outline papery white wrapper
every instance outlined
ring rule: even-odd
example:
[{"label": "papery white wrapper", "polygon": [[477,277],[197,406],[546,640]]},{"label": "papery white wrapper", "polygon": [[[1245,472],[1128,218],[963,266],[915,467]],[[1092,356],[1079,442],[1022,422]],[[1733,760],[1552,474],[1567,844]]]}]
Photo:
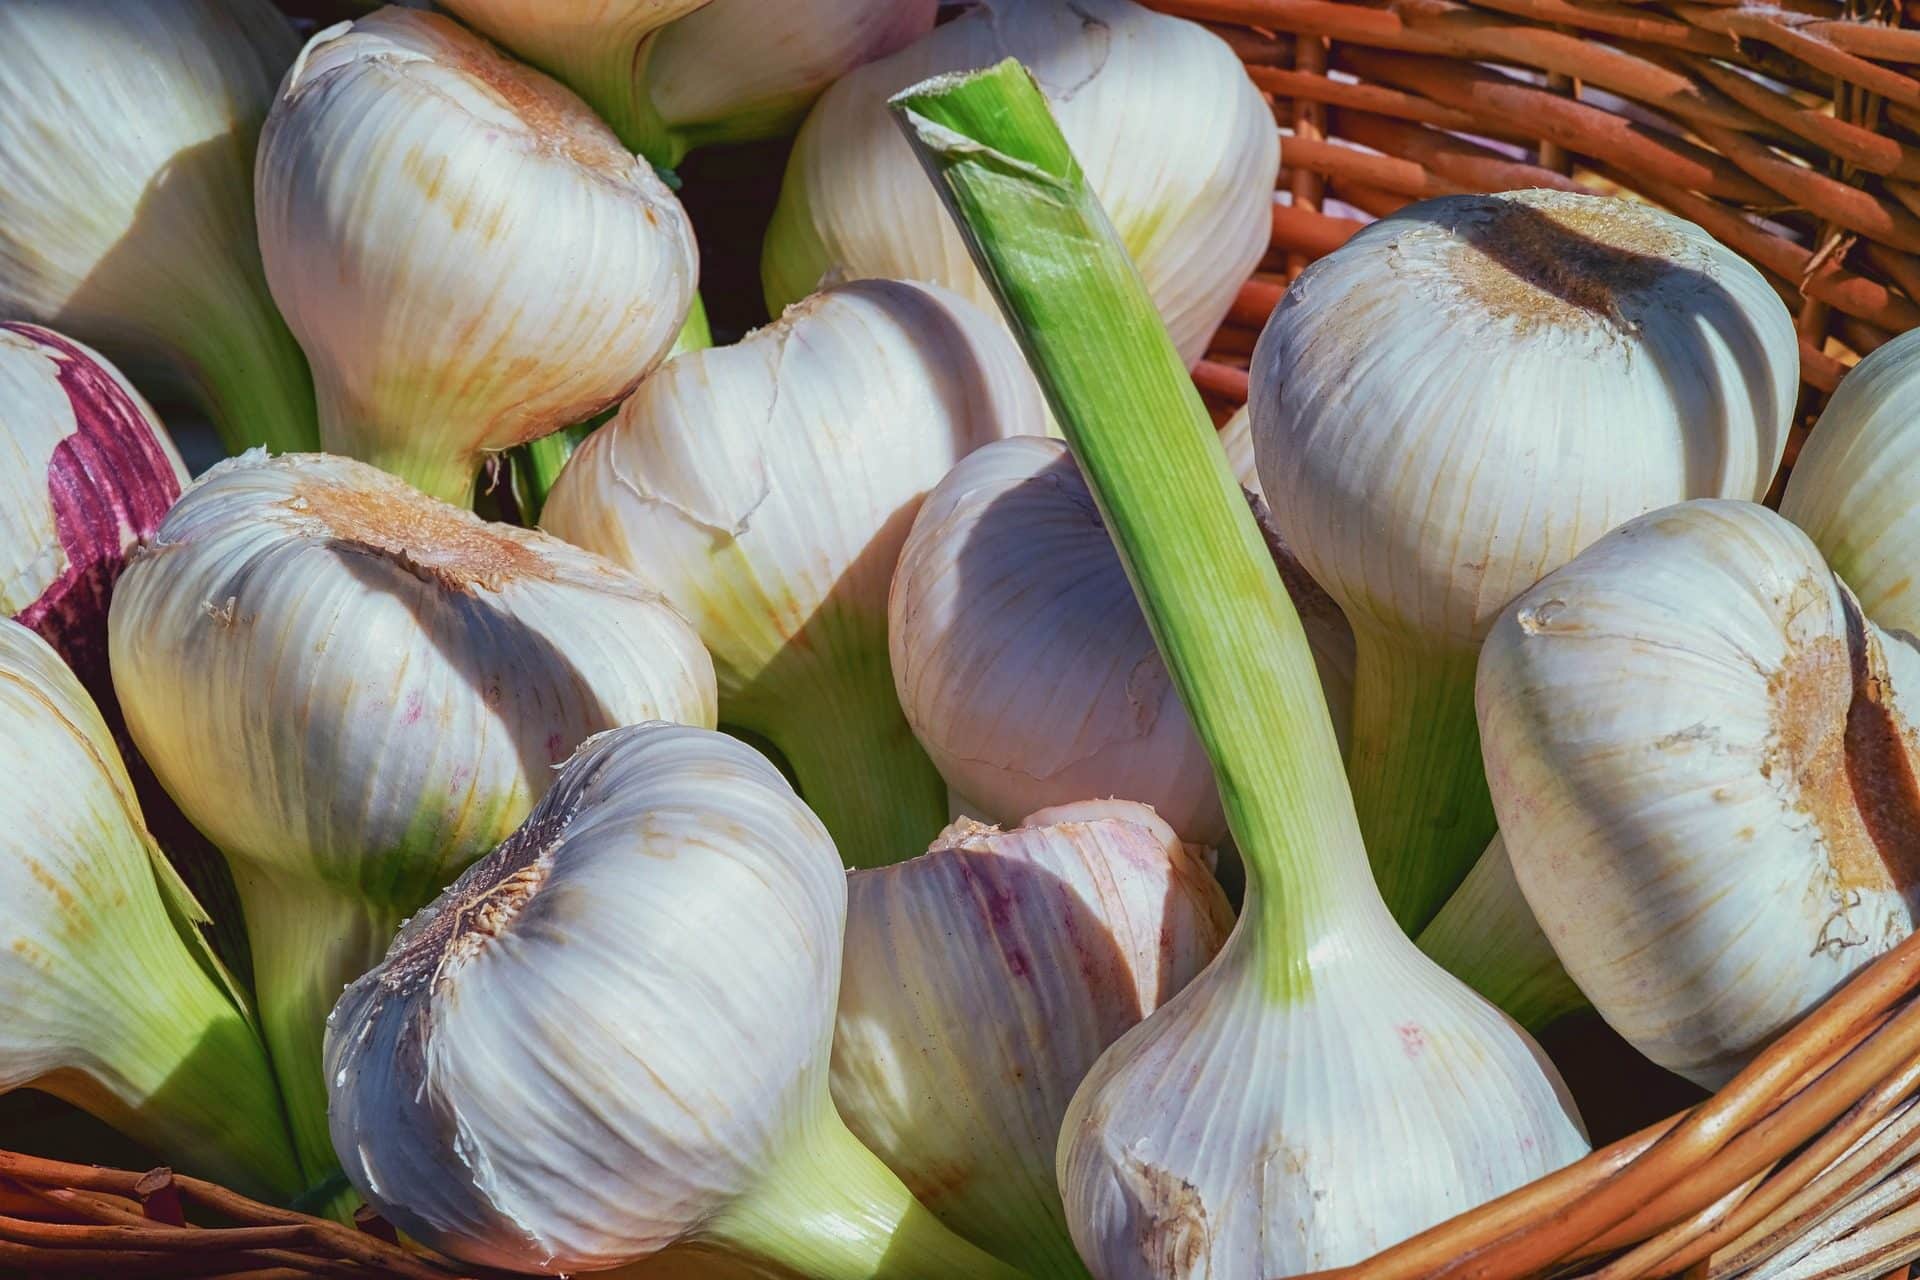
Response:
[{"label": "papery white wrapper", "polygon": [[465,503],[482,457],[593,416],[623,398],[666,352],[688,312],[698,260],[687,216],[647,162],[635,157],[573,93],[440,16],[388,8],[315,35],[285,79],[262,134],[256,178],[262,250],[274,296],[313,363],[324,447],[382,465],[444,500]]},{"label": "papery white wrapper", "polygon": [[987,0],[897,53],[851,72],[819,99],[798,136],[763,252],[762,277],[770,311],[779,309],[837,275],[933,280],[990,307],[992,297],[884,104],[891,94],[939,73],[984,67],[1015,56],[1035,74],[1090,184],[1131,254],[1184,359],[1196,362],[1270,241],[1272,193],[1281,148],[1271,112],[1229,46],[1200,25],[1154,12],[1129,0]]}]

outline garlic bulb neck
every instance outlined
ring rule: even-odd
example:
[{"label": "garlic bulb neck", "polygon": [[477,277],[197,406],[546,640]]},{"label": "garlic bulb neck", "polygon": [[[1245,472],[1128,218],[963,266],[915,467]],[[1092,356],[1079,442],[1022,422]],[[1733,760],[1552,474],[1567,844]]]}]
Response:
[{"label": "garlic bulb neck", "polygon": [[697,254],[687,216],[657,176],[569,91],[441,16],[392,7],[316,34],[288,73],[262,131],[256,178],[262,252],[272,293],[313,364],[325,448],[376,463],[442,500],[465,505],[482,457],[586,420],[625,397],[666,351],[689,309]]},{"label": "garlic bulb neck", "polygon": [[1418,937],[1419,949],[1532,1032],[1539,1032],[1562,1017],[1591,1005],[1569,976],[1535,918],[1518,883],[1502,837],[1496,836],[1471,872]]},{"label": "garlic bulb neck", "polygon": [[145,387],[182,389],[209,414],[230,452],[261,444],[283,451],[316,446],[314,390],[304,358],[268,295],[256,236],[252,189],[254,147],[277,81],[298,50],[288,21],[263,0],[163,0],[134,4],[103,0],[65,2],[9,4],[0,15],[0,118],[7,119],[8,145],[0,151],[0,316],[46,324],[102,351]]},{"label": "garlic bulb neck", "polygon": [[32,1085],[72,1102],[197,1173],[220,1178],[250,1193],[284,1201],[303,1186],[266,1055],[225,976],[197,932],[206,916],[152,842],[104,721],[71,672],[45,643],[17,622],[0,621],[0,879],[0,928],[10,943],[0,954],[0,1003],[8,1012],[0,1034],[0,1091]]},{"label": "garlic bulb neck", "polygon": [[1465,876],[1494,833],[1471,712],[1473,656],[1504,605],[1622,520],[1685,498],[1762,496],[1782,455],[1796,394],[1798,345],[1791,317],[1759,271],[1694,225],[1640,202],[1555,191],[1521,191],[1423,201],[1370,225],[1298,277],[1265,327],[1252,360],[1249,404],[1263,488],[1285,542],[1352,621],[1358,648],[1352,757],[1355,794],[1382,889],[1400,922],[1417,932]]}]

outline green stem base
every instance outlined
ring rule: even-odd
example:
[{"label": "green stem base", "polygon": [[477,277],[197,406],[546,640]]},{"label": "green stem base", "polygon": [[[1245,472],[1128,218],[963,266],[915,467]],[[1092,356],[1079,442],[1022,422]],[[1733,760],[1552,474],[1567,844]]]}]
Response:
[{"label": "green stem base", "polygon": [[1515,877],[1503,842],[1496,836],[1468,876],[1416,940],[1425,953],[1532,1032],[1538,1032],[1565,1015],[1589,1007],[1587,1000],[1565,971],[1526,902]]},{"label": "green stem base", "polygon": [[719,1244],[778,1264],[812,1280],[1019,1280],[1022,1274],[956,1236],[919,1204],[892,1172],[851,1134],[823,1097],[820,1115],[774,1163],[757,1187],[717,1219],[705,1232]]},{"label": "green stem base", "polygon": [[320,448],[314,385],[304,354],[267,298],[265,280],[257,280],[249,290],[234,289],[236,301],[217,313],[217,321],[199,326],[185,341],[184,359],[192,383],[228,452],[236,454],[254,446],[264,446],[274,453],[309,452]]},{"label": "green stem base", "polygon": [[1401,927],[1411,935],[1423,928],[1466,876],[1497,829],[1481,757],[1474,705],[1475,652],[1441,652],[1398,638],[1356,629],[1356,668],[1352,734],[1348,766],[1354,801],[1380,892]]}]

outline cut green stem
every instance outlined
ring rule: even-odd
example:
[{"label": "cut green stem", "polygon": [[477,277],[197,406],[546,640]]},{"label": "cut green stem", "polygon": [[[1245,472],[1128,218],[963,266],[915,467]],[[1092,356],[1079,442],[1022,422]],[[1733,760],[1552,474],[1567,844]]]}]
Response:
[{"label": "cut green stem", "polygon": [[1379,891],[1405,932],[1418,934],[1466,877],[1497,828],[1481,756],[1474,704],[1475,652],[1438,652],[1415,643],[1356,628],[1354,704],[1348,774]]},{"label": "cut green stem", "polygon": [[1036,84],[1020,64],[1009,59],[988,70],[936,78],[894,97],[893,108],[1022,345],[1096,499],[1172,677],[1211,761],[1248,881],[1245,907],[1269,993],[1275,1000],[1299,997],[1311,987],[1310,945],[1349,911],[1378,911],[1337,742],[1305,633],[1197,392],[1127,252],[1088,187]]},{"label": "cut green stem", "polygon": [[1416,941],[1427,955],[1502,1009],[1532,1033],[1540,1031],[1567,1014],[1590,1007],[1589,1002],[1567,974],[1525,900],[1502,841],[1496,838]]},{"label": "cut green stem", "polygon": [[724,1212],[705,1234],[729,1246],[781,1264],[800,1275],[834,1280],[1017,1280],[1022,1274],[954,1234],[925,1209],[890,1170],[852,1135],[827,1102],[823,1114],[803,1137],[789,1144],[755,1189]]}]

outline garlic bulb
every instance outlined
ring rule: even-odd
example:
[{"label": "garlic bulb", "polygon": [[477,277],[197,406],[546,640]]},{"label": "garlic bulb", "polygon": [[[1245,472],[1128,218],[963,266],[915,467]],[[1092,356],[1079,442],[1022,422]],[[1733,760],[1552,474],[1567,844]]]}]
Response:
[{"label": "garlic bulb", "polygon": [[379,966],[351,986],[328,1021],[327,1062],[333,1137],[351,1182],[402,1231],[467,1261],[547,1274],[615,1267],[685,1241],[721,1245],[814,1277],[1011,1275],[941,1229],[836,1118],[825,1081],[846,911],[846,884],[830,837],[775,769],[752,749],[720,733],[649,723],[599,734],[580,747],[523,827],[406,925]]},{"label": "garlic bulb", "polygon": [[827,289],[733,346],[683,354],[658,371],[572,457],[550,495],[541,523],[553,533],[612,558],[664,592],[691,620],[715,658],[723,720],[763,735],[784,755],[851,866],[885,865],[923,847],[946,823],[945,784],[912,737],[894,693],[887,648],[887,592],[899,551],[923,496],[962,456],[1000,435],[1042,432],[1046,418],[1037,388],[1010,336],[986,315],[936,287],[868,279]]},{"label": "garlic bulb", "polygon": [[1503,839],[1497,834],[1472,870],[1417,938],[1421,950],[1531,1031],[1540,1031],[1569,1013],[1589,1007],[1587,999],[1569,977],[1527,903],[1519,885]]},{"label": "garlic bulb", "polygon": [[251,181],[255,144],[278,78],[294,57],[298,41],[267,0],[15,0],[0,11],[0,196],[0,317],[43,323],[98,348],[140,380],[181,388],[198,399],[231,451],[262,443],[279,450],[314,447],[313,387],[303,358],[268,296],[256,243]]},{"label": "garlic bulb", "polygon": [[715,709],[711,663],[682,617],[616,567],[544,535],[493,524],[425,497],[374,468],[328,455],[248,456],[217,466],[184,494],[149,547],[135,555],[116,590],[109,623],[114,678],[133,738],[182,809],[228,856],[245,905],[264,1025],[311,1175],[331,1167],[318,1062],[323,1020],[342,986],[377,960],[400,921],[516,826],[549,783],[551,767],[594,731],[653,718],[712,725]]},{"label": "garlic bulb", "polygon": [[985,0],[910,46],[845,76],[821,97],[798,135],[763,251],[762,275],[769,311],[776,311],[836,276],[876,276],[935,281],[985,305],[992,298],[885,108],[889,95],[927,77],[1017,58],[1036,74],[1095,191],[1134,259],[1178,348],[1189,364],[1197,360],[1270,241],[1272,189],[1279,162],[1278,136],[1270,110],[1229,47],[1197,23],[1162,15],[1129,0]]},{"label": "garlic bulb", "polygon": [[1915,735],[1898,699],[1920,676],[1920,652],[1862,618],[1857,604],[1802,531],[1757,504],[1700,500],[1670,507],[1624,524],[1519,597],[1490,632],[1479,666],[1478,703],[1488,776],[1517,881],[1567,971],[1613,1028],[1656,1063],[1713,1087],[1860,966],[1910,932]]},{"label": "garlic bulb", "polygon": [[185,483],[186,473],[165,429],[144,399],[100,353],[47,329],[20,323],[0,323],[0,616],[11,616],[49,640],[79,675],[96,701],[112,696],[106,657],[107,604],[132,544],[153,533]]},{"label": "garlic bulb", "polygon": [[314,366],[323,446],[383,466],[443,500],[465,504],[484,453],[507,448],[592,416],[623,398],[667,350],[687,313],[695,282],[696,251],[686,214],[654,173],[572,94],[442,17],[391,7],[315,35],[285,79],[262,133],[256,179],[262,249],[273,294]]},{"label": "garlic bulb", "polygon": [[1354,624],[1357,663],[1350,775],[1378,882],[1402,926],[1418,931],[1467,872],[1495,829],[1473,736],[1472,679],[1480,640],[1511,598],[1624,519],[1690,497],[1760,498],[1783,452],[1798,381],[1797,340],[1790,315],[1757,270],[1695,226],[1645,204],[1551,190],[1423,201],[1369,226],[1300,276],[1269,320],[1253,358],[1250,404],[1259,472],[1281,536]]},{"label": "garlic bulb", "polygon": [[1209,872],[1147,805],[1095,800],[1042,810],[1008,831],[965,820],[953,824],[920,858],[850,875],[846,945],[830,1080],[834,1103],[852,1132],[888,1165],[930,1211],[957,1232],[1034,1276],[1085,1276],[1067,1231],[1053,1167],[1060,1124],[1074,1089],[1105,1046],[1180,989],[1211,959],[1232,927],[1231,910]]},{"label": "garlic bulb", "polygon": [[1915,460],[1920,454],[1920,431],[1914,430],[1914,403],[1920,395],[1920,334],[1910,332],[1894,338],[1861,361],[1836,389],[1793,467],[1780,508],[1781,514],[1808,532],[1831,566],[1854,590],[1866,615],[1880,624],[1920,635],[1920,594],[1913,590],[1920,513],[1914,501]]},{"label": "garlic bulb", "polygon": [[[900,553],[889,600],[889,641],[896,691],[916,737],[953,788],[997,821],[1010,822],[1033,809],[1089,796],[1119,796],[1146,802],[1187,841],[1214,846],[1227,835],[1211,764],[1186,715],[1098,510],[1064,442],[1019,436],[986,445],[962,460],[928,496]],[[1344,720],[1344,689],[1337,683],[1343,647],[1350,662],[1352,634],[1303,574],[1284,572],[1309,631],[1337,725]]]},{"label": "garlic bulb", "polygon": [[446,0],[448,10],[572,87],[611,124],[628,146],[662,166],[675,166],[693,146],[774,136],[792,130],[816,95],[846,72],[915,40],[933,25],[938,0],[788,0],[773,6],[754,0],[572,0],[560,5],[517,0]]},{"label": "garlic bulb", "polygon": [[193,1171],[228,1180],[254,1194],[284,1199],[302,1187],[266,1054],[197,931],[201,909],[153,845],[106,725],[76,678],[47,645],[22,625],[0,618],[0,837],[0,981],[0,1092],[31,1085],[78,1105]]}]

